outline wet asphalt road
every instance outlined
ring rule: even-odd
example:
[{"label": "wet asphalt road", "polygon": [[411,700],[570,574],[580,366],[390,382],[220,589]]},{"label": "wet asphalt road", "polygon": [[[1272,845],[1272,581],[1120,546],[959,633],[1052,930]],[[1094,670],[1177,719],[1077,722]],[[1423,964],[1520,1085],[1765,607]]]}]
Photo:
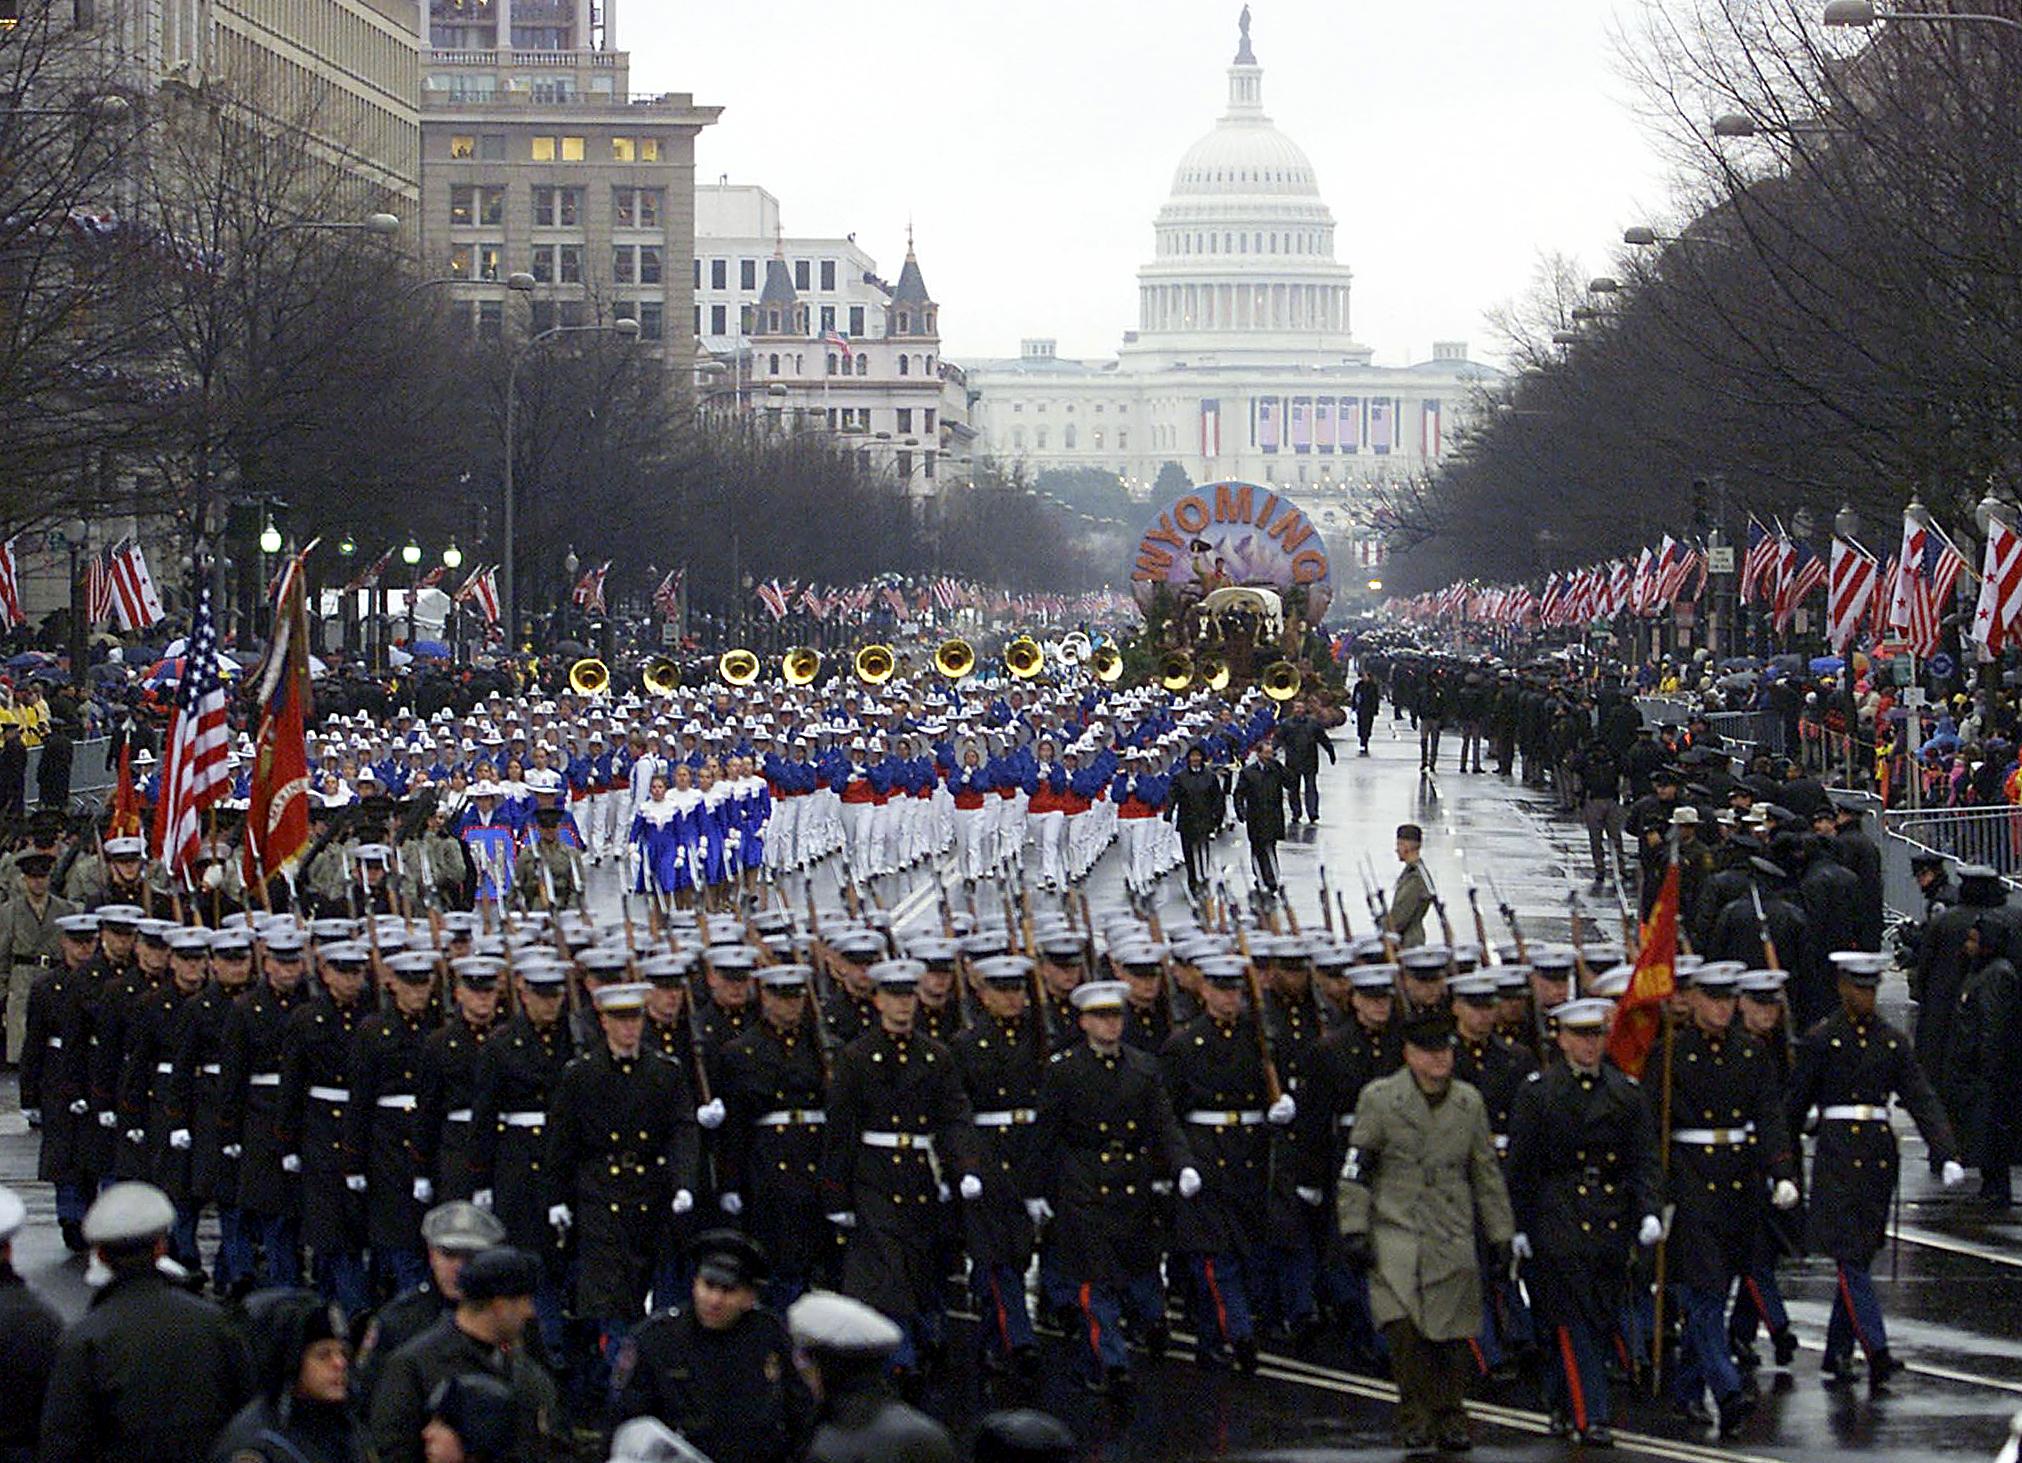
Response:
[{"label": "wet asphalt road", "polygon": [[[1921,1143],[1908,1131],[1899,1246],[1875,1267],[1895,1352],[1909,1367],[1885,1395],[1822,1386],[1816,1366],[1831,1294],[1831,1269],[1814,1261],[1786,1264],[1783,1285],[1803,1348],[1789,1372],[1762,1372],[1762,1404],[1737,1437],[1724,1445],[1647,1398],[1617,1403],[1618,1455],[1676,1460],[1824,1457],[1844,1451],[1901,1459],[1993,1456],[2022,1402],[2022,1219],[1988,1213],[1972,1196],[1974,1184],[1948,1194],[1926,1174]],[[959,1428],[990,1407],[1037,1404],[1069,1421],[1090,1460],[1328,1460],[1396,1456],[1386,1383],[1348,1372],[1338,1339],[1325,1336],[1306,1356],[1267,1344],[1265,1365],[1255,1377],[1201,1369],[1183,1344],[1161,1362],[1139,1361],[1137,1389],[1127,1401],[1089,1396],[1070,1383],[1063,1339],[1045,1339],[1046,1365],[1034,1389],[985,1379],[966,1360],[966,1332],[957,1329],[950,1348],[953,1362],[924,1400]],[[1323,779],[1323,825],[1287,840],[1280,861],[1302,921],[1318,923],[1317,872],[1323,860],[1337,889],[1345,886],[1357,928],[1368,927],[1356,871],[1366,855],[1386,883],[1393,877],[1392,829],[1405,820],[1427,828],[1427,861],[1460,920],[1466,879],[1493,880],[1532,938],[1564,938],[1570,886],[1580,884],[1587,908],[1615,933],[1614,897],[1583,894],[1590,871],[1584,831],[1555,817],[1549,796],[1492,775],[1459,774],[1449,763],[1431,780],[1418,776],[1416,738],[1382,720],[1369,758],[1347,751]],[[16,1246],[16,1265],[66,1313],[85,1303],[80,1267],[57,1244],[49,1191],[32,1180],[34,1153],[8,1077],[0,1091],[0,1180],[24,1192],[31,1222]],[[1559,1458],[1572,1450],[1546,1436],[1532,1378],[1475,1389],[1476,1456],[1499,1459]],[[904,921],[934,918],[930,878],[885,880],[884,896]],[[1106,855],[1086,883],[1096,904],[1121,893],[1116,858]],[[592,873],[594,904],[615,904],[616,873],[608,867]],[[1900,1022],[1905,1004],[1899,979],[1885,988],[1884,1009]],[[1222,861],[1232,868],[1248,856],[1239,834],[1224,838]],[[1483,909],[1492,939],[1504,934],[1484,887]],[[1182,901],[1176,880],[1167,880],[1166,903],[1176,913]]]}]

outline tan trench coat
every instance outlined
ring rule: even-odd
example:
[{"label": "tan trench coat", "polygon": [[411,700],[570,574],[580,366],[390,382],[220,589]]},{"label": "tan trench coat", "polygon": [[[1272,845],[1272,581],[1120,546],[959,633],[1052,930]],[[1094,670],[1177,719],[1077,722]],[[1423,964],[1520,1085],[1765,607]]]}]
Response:
[{"label": "tan trench coat", "polygon": [[1375,1258],[1370,1277],[1372,1317],[1379,1327],[1406,1317],[1430,1340],[1460,1340],[1476,1334],[1481,1322],[1482,1296],[1477,1231],[1490,1247],[1508,1243],[1514,1230],[1510,1203],[1492,1140],[1483,1099],[1472,1085],[1456,1079],[1438,1107],[1429,1104],[1406,1067],[1363,1088],[1357,1107],[1351,1154],[1338,1186],[1337,1215],[1342,1233],[1370,1235]]}]

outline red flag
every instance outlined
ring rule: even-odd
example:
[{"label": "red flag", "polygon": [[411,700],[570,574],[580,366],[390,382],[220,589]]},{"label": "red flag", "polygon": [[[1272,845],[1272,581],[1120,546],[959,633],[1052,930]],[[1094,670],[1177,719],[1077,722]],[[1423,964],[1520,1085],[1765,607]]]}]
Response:
[{"label": "red flag", "polygon": [[108,838],[138,836],[142,834],[142,824],[138,797],[131,770],[131,742],[121,746],[112,817],[105,834]]},{"label": "red flag", "polygon": [[308,713],[309,681],[302,567],[299,555],[284,572],[275,606],[273,641],[257,682],[260,721],[256,735],[242,871],[248,885],[263,884],[278,873],[293,869],[309,844],[308,783],[304,729]]},{"label": "red flag", "polygon": [[1633,980],[1616,1008],[1607,1041],[1607,1054],[1623,1072],[1640,1079],[1661,1027],[1663,1007],[1675,990],[1675,961],[1677,953],[1680,888],[1679,872],[1675,856],[1667,869],[1652,916],[1643,924]]}]

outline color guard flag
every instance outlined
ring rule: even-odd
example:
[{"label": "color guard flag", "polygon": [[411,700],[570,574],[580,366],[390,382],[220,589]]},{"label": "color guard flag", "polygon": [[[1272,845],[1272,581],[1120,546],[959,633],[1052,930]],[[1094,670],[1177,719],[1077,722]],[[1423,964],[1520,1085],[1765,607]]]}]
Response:
[{"label": "color guard flag", "polygon": [[298,554],[284,568],[275,603],[272,642],[256,683],[259,714],[246,821],[242,873],[249,888],[295,869],[309,844],[308,774],[305,735],[310,689],[307,649],[308,638],[302,560]]},{"label": "color guard flag", "polygon": [[166,617],[139,545],[130,541],[112,552],[109,563],[113,610],[122,630],[131,632],[149,629]]},{"label": "color guard flag", "polygon": [[219,672],[216,635],[211,616],[210,590],[207,585],[200,592],[187,642],[186,660],[166,735],[153,845],[172,876],[185,876],[201,844],[200,814],[230,791],[229,749],[230,737],[225,694]]},{"label": "color guard flag", "polygon": [[2018,613],[2022,613],[2022,536],[2012,527],[1995,518],[1989,522],[1982,581],[1971,632],[1972,640],[1985,649],[1989,658],[1997,657],[2011,633]]},{"label": "color guard flag", "polygon": [[17,565],[13,538],[0,545],[0,616],[8,627],[24,625],[28,620],[20,605]]},{"label": "color guard flag", "polygon": [[1642,930],[1634,974],[1628,990],[1617,1005],[1606,1043],[1607,1054],[1623,1072],[1640,1079],[1661,1027],[1664,1006],[1675,990],[1675,962],[1677,953],[1680,882],[1675,846],[1656,903]]},{"label": "color guard flag", "polygon": [[1866,617],[1877,588],[1878,567],[1873,557],[1850,539],[1835,537],[1832,542],[1828,598],[1827,639],[1837,655],[1848,655]]}]

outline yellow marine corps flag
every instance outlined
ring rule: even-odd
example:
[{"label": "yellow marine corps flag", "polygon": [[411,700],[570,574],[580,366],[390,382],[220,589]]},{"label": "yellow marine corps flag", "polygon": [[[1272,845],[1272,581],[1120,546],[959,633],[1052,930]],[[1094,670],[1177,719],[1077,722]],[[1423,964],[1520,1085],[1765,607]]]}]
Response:
[{"label": "yellow marine corps flag", "polygon": [[1642,927],[1634,975],[1629,988],[1616,1007],[1607,1042],[1607,1054],[1621,1071],[1640,1079],[1662,1027],[1664,1005],[1676,989],[1675,964],[1678,946],[1680,879],[1675,846],[1652,914]]}]

